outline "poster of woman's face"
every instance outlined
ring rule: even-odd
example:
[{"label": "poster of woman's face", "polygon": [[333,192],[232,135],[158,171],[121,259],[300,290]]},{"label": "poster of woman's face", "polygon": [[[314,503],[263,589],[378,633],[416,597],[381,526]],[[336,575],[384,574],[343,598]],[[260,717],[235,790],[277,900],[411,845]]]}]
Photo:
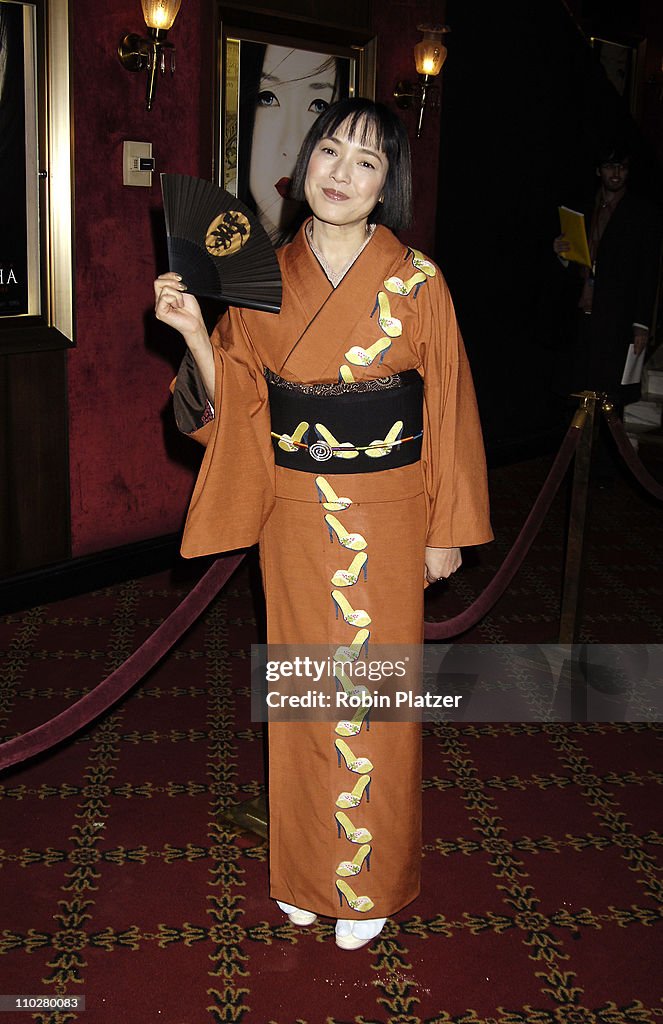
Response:
[{"label": "poster of woman's face", "polygon": [[274,245],[282,244],[294,234],[305,212],[304,205],[289,198],[290,180],[302,141],[316,118],[336,100],[349,95],[355,71],[353,59],[289,46],[228,39],[227,51],[226,88],[224,174],[224,186],[254,209]]}]

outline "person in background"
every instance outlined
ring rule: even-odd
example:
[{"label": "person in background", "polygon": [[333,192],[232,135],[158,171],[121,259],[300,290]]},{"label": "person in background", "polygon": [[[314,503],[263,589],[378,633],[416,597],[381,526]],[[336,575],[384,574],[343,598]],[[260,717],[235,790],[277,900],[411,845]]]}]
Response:
[{"label": "person in background", "polygon": [[596,171],[598,188],[593,199],[584,211],[591,263],[591,268],[568,262],[564,257],[570,245],[564,235],[554,238],[553,248],[572,283],[570,291],[571,313],[576,326],[569,324],[569,334],[574,343],[568,391],[584,389],[607,392],[619,410],[639,397],[639,385],[622,385],[621,381],[629,348],[632,343],[637,355],[644,350],[653,327],[652,320],[659,279],[661,236],[660,216],[654,206],[628,189],[631,159],[628,147],[620,142],[610,142],[598,152]]}]

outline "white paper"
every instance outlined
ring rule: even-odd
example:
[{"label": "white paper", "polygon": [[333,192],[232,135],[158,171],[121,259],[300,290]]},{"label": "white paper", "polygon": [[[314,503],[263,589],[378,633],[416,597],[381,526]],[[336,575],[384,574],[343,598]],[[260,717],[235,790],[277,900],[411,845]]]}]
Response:
[{"label": "white paper", "polygon": [[644,347],[639,355],[635,355],[635,349],[633,343],[629,347],[624,367],[621,383],[623,385],[639,383],[641,379],[642,372],[645,355],[645,351]]}]

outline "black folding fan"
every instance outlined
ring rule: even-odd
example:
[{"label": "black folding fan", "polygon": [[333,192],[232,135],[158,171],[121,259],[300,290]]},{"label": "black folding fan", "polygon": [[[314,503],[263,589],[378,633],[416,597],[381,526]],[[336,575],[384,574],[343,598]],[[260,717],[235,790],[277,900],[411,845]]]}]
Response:
[{"label": "black folding fan", "polygon": [[190,293],[219,299],[229,304],[279,313],[282,295],[280,269],[271,242],[254,213],[230,193],[209,181],[178,174],[161,174],[170,270],[180,274]]}]

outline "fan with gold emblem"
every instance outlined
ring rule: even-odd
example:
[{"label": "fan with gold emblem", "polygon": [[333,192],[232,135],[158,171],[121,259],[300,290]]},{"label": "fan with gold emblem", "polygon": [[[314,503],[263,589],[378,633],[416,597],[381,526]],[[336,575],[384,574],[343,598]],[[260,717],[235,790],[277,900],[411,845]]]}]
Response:
[{"label": "fan with gold emblem", "polygon": [[162,173],[161,179],[168,247],[169,269],[179,274],[192,294],[218,299],[228,304],[279,313],[282,295],[280,268],[270,240],[254,213],[229,192],[209,181],[184,175]]}]

